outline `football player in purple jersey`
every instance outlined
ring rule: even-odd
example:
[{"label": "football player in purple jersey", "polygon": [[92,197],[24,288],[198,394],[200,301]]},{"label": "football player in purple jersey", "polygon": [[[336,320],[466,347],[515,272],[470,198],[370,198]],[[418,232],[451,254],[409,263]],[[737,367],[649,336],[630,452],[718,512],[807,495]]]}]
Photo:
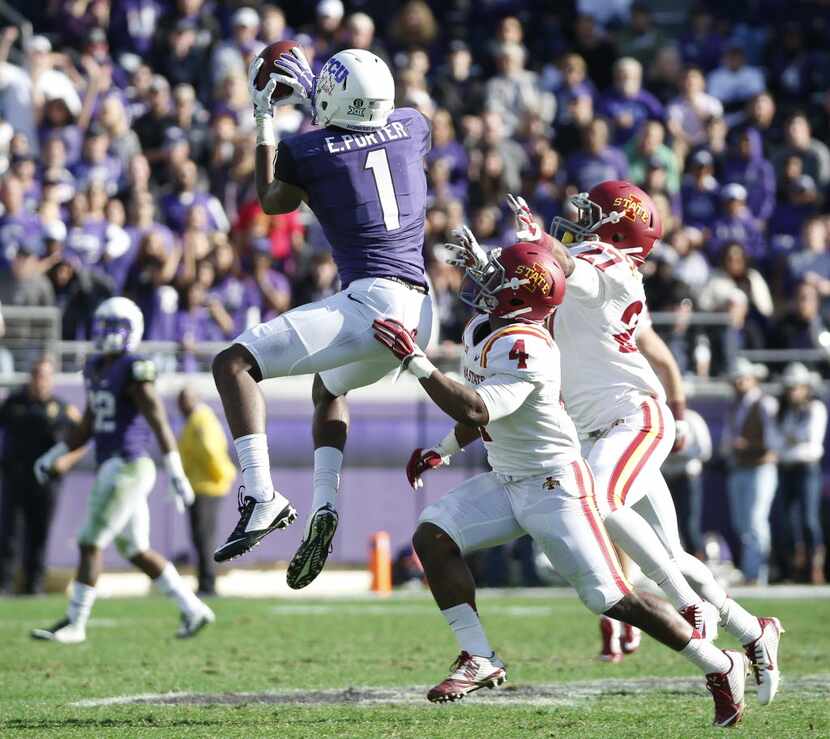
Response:
[{"label": "football player in purple jersey", "polygon": [[[297,308],[245,332],[215,358],[213,372],[234,440],[243,476],[238,526],[214,555],[218,562],[246,553],[273,529],[286,527],[297,516],[292,506],[273,486],[265,430],[265,407],[257,383],[268,378],[314,373],[313,394],[314,483],[311,509],[303,541],[289,566],[287,580],[292,589],[306,587],[323,569],[338,522],[336,498],[349,420],[345,397],[348,391],[372,384],[396,370],[396,362],[373,338],[372,320],[388,315],[403,323],[423,349],[430,340],[433,321],[423,259],[426,183],[424,159],[432,144],[428,121],[414,108],[394,108],[394,80],[384,61],[366,50],[343,50],[329,59],[315,78],[299,48],[281,54],[265,88],[259,91],[255,83],[263,60],[255,59],[249,71],[257,133],[256,184],[260,204],[267,214],[287,213],[306,203],[318,219],[332,247],[343,289],[329,298]],[[271,99],[278,83],[291,87],[292,95],[280,99],[278,104],[309,103],[316,129],[284,139],[275,147]]]},{"label": "football player in purple jersey", "polygon": [[70,644],[83,642],[86,637],[86,626],[96,595],[96,584],[102,568],[102,552],[113,541],[123,557],[153,580],[160,590],[176,602],[181,612],[181,624],[176,634],[179,638],[191,637],[214,620],[214,614],[184,583],[173,564],[150,548],[148,496],[155,484],[156,468],[148,453],[151,436],[155,436],[162,451],[171,494],[180,512],[193,502],[194,494],[183,469],[175,438],[169,425],[164,407],[154,388],[155,368],[152,362],[134,353],[143,333],[143,317],[137,305],[124,297],[113,297],[102,303],[94,314],[93,335],[96,351],[87,361],[84,371],[87,405],[81,422],[65,442],[58,443],[36,460],[34,466],[36,478],[44,480],[67,471],[66,455],[93,440],[95,445],[97,476],[89,498],[86,522],[79,535],[80,558],[66,615],[51,628],[32,630],[32,638]]}]

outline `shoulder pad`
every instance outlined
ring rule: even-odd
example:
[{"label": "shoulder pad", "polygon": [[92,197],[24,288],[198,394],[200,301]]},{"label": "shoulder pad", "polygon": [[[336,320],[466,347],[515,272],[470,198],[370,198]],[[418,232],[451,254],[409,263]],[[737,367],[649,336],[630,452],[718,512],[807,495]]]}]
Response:
[{"label": "shoulder pad", "polygon": [[132,362],[131,369],[131,378],[138,382],[154,382],[156,378],[156,367],[152,360],[146,359],[136,359]]},{"label": "shoulder pad", "polygon": [[481,367],[493,373],[503,372],[513,374],[549,372],[551,361],[559,361],[554,357],[555,345],[548,331],[540,325],[516,324],[496,331],[486,340],[482,348],[480,362]]}]

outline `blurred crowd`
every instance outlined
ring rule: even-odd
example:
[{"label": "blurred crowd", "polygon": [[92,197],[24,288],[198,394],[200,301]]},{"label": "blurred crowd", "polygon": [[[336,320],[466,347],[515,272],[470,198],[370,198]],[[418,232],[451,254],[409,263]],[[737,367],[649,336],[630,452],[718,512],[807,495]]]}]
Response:
[{"label": "blurred crowd", "polygon": [[[309,210],[273,217],[261,213],[254,190],[254,131],[246,78],[247,63],[268,43],[295,38],[316,70],[341,48],[367,48],[388,61],[396,78],[398,104],[416,107],[432,120],[426,254],[440,316],[442,341],[457,342],[467,315],[456,294],[462,276],[438,258],[451,229],[467,221],[482,244],[505,244],[514,236],[505,193],[521,192],[544,224],[560,213],[565,198],[608,178],[628,178],[650,192],[662,213],[665,235],[647,266],[646,285],[651,310],[677,314],[668,339],[684,370],[704,375],[726,372],[739,349],[830,347],[828,299],[830,295],[830,220],[823,207],[830,188],[830,8],[826,3],[759,0],[750,3],[504,0],[500,2],[339,0],[285,4],[207,0],[50,0],[40,3],[11,2],[34,23],[35,35],[22,39],[14,26],[0,32],[0,303],[59,306],[64,339],[86,339],[93,307],[110,294],[130,295],[144,310],[147,339],[177,341],[182,349],[181,369],[193,368],[192,352],[201,341],[226,341],[251,324],[338,290],[338,279],[324,236]],[[304,130],[311,122],[299,108],[282,106],[275,117],[278,138]],[[687,319],[692,312],[718,313],[723,325],[699,329]]]}]

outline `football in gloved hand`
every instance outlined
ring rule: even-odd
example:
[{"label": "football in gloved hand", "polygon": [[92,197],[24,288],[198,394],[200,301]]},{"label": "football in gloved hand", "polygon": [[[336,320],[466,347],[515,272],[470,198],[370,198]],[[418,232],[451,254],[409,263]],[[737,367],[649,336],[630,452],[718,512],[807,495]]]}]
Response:
[{"label": "football in gloved hand", "polygon": [[[296,42],[292,40],[286,40],[274,43],[264,48],[260,53],[258,58],[262,58],[264,61],[257,74],[255,84],[258,90],[263,90],[268,82],[271,73],[279,73],[274,65],[282,54],[297,46]],[[272,99],[277,102],[280,98],[287,97],[292,94],[291,88],[283,84],[278,83],[275,89]]]}]

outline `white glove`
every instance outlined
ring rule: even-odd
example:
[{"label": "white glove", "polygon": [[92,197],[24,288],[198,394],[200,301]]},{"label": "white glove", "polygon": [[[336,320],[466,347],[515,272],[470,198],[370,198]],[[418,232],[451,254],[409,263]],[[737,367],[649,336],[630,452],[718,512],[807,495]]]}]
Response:
[{"label": "white glove", "polygon": [[526,242],[534,242],[540,240],[543,234],[542,228],[536,221],[531,211],[524,198],[520,196],[514,196],[508,193],[507,198],[507,203],[513,213],[516,220],[516,237],[519,241]]},{"label": "white glove", "polygon": [[35,460],[33,467],[33,473],[36,480],[40,485],[44,485],[57,475],[54,471],[54,465],[57,460],[69,452],[68,444],[60,442],[52,447]]},{"label": "white glove", "polygon": [[441,245],[448,253],[442,258],[449,264],[456,267],[480,270],[484,268],[488,262],[487,254],[477,241],[474,235],[466,225],[452,230],[451,235],[452,241]]},{"label": "white glove", "polygon": [[164,457],[164,464],[166,472],[168,476],[168,494],[172,498],[179,513],[183,513],[185,509],[193,504],[195,497],[191,484],[185,474],[182,464],[180,455],[178,451],[170,451]]},{"label": "white glove", "polygon": [[263,90],[258,90],[256,86],[256,78],[259,71],[265,60],[259,57],[257,57],[252,60],[248,70],[248,86],[254,109],[254,114],[255,118],[271,118],[273,114],[273,104],[271,99],[277,85],[276,74],[272,73],[269,77],[269,81]]}]

